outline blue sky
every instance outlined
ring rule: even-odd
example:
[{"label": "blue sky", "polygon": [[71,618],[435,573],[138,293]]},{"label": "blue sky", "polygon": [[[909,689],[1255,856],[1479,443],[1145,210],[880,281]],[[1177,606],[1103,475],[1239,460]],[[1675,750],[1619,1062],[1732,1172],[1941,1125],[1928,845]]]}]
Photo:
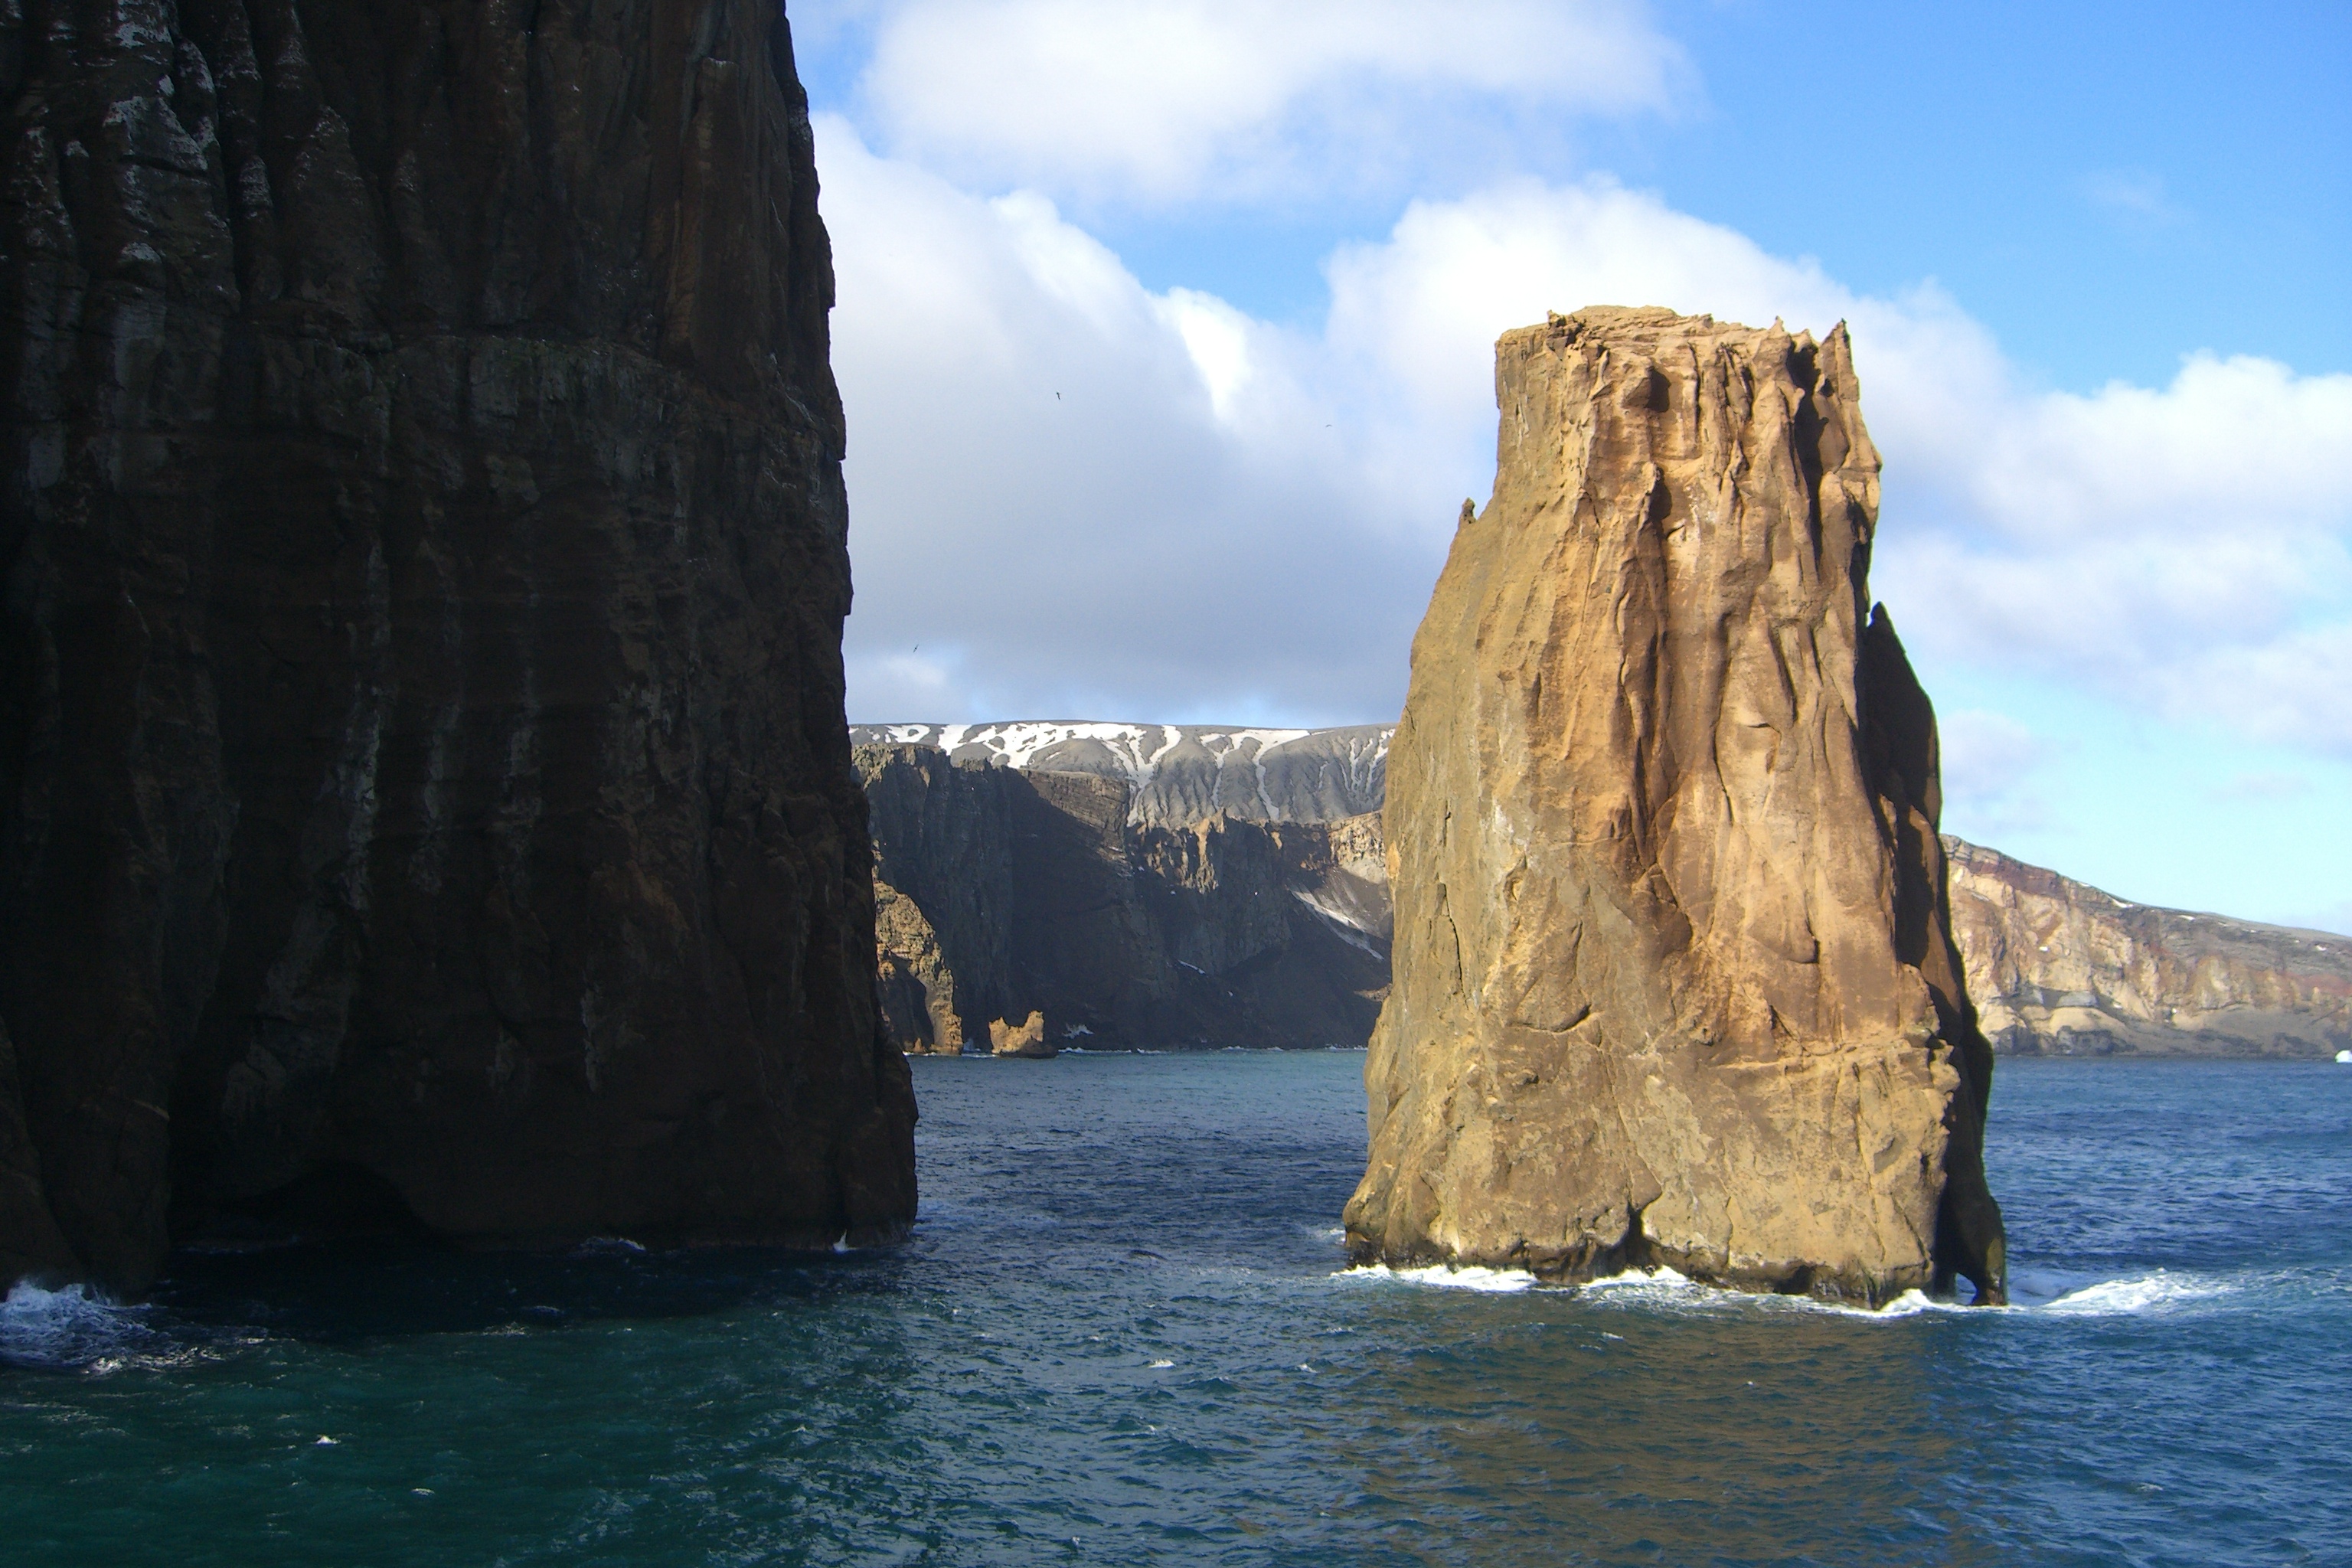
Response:
[{"label": "blue sky", "polygon": [[1392,719],[1408,642],[1463,495],[1484,499],[1493,468],[1487,345],[1501,328],[1589,302],[1653,303],[1814,327],[1852,321],[1869,418],[1888,462],[1874,587],[1889,605],[1945,720],[1949,829],[2143,900],[2352,930],[2352,8],[2336,5],[1890,7],[1837,4],[1296,4],[1276,9],[1205,0],[855,0],[792,7],[842,280],[835,353],[851,421],[852,545],[859,597],[847,644],[856,720],[1051,716],[1324,723]]}]

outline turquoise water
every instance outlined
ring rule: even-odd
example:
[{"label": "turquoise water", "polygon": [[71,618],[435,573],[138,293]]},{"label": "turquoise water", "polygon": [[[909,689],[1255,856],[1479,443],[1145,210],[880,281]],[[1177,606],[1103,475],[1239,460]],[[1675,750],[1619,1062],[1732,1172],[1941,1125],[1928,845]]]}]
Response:
[{"label": "turquoise water", "polygon": [[262,1259],[182,1258],[155,1305],[129,1310],[22,1290],[0,1312],[0,1559],[14,1563],[2249,1563],[2352,1562],[2352,1070],[2327,1066],[2004,1062],[1996,1087],[1989,1163],[2009,1216],[2021,1310],[1915,1309],[1876,1317],[1653,1280],[1577,1293],[1485,1276],[1478,1289],[1345,1272],[1333,1226],[1361,1160],[1360,1052],[918,1060],[924,1215],[903,1248],[820,1258],[751,1253],[648,1256],[614,1242],[561,1258],[285,1255]]}]

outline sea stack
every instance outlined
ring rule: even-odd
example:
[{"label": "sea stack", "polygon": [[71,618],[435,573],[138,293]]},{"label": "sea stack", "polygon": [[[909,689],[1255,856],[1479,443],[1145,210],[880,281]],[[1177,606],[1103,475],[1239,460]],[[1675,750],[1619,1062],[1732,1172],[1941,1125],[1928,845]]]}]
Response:
[{"label": "sea stack", "polygon": [[707,0],[294,5],[273,0],[108,0],[8,8],[0,77],[11,117],[0,216],[0,337],[8,459],[0,530],[0,1284],[26,1275],[140,1290],[177,1240],[253,1242],[376,1230],[502,1245],[620,1234],[647,1242],[828,1243],[890,1237],[913,1216],[912,1089],[877,1019],[869,848],[844,715],[840,630],[850,599],[841,411],[827,358],[833,281],[806,110],[781,7]]},{"label": "sea stack", "polygon": [[1980,1301],[2003,1299],[2003,1229],[1980,1164],[1991,1060],[1965,991],[1948,913],[1934,716],[1886,616],[1866,592],[1881,464],[1864,426],[1844,327],[1822,341],[1654,310],[1591,309],[1506,334],[1497,344],[1498,461],[1493,500],[1465,516],[1413,647],[1409,698],[1389,758],[1385,820],[1395,895],[1394,983],[1369,1052],[1370,1163],[1345,1218],[1357,1258],[1519,1267],[1559,1280],[1664,1265],[1704,1281],[1875,1303],[1968,1278]]}]

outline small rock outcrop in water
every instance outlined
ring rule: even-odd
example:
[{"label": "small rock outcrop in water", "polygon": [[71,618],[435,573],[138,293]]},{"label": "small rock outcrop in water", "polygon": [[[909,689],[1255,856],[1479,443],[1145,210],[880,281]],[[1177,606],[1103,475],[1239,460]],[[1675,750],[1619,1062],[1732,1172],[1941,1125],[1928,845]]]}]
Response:
[{"label": "small rock outcrop in water", "polygon": [[877,959],[887,1030],[908,1053],[953,1054],[989,1044],[992,1022],[1038,1015],[1054,1047],[1318,1046],[1360,1044],[1369,1032],[1388,979],[1384,873],[1374,819],[1272,825],[1216,815],[1179,827],[1134,824],[1129,785],[1114,777],[955,763],[936,747],[860,745],[856,759],[868,795],[879,901]]},{"label": "small rock outcrop in water", "polygon": [[2002,1296],[2003,1237],[1979,1162],[1990,1058],[1967,999],[1946,913],[1934,717],[1883,614],[1870,613],[1864,575],[1878,503],[1878,460],[1863,426],[1844,329],[1822,342],[1652,310],[1599,309],[1504,335],[1496,351],[1501,432],[1494,500],[1462,525],[1414,644],[1410,691],[1390,760],[1386,820],[1396,899],[1394,984],[1368,1055],[1370,1159],[1345,1219],[1358,1258],[1518,1267],[1570,1279],[1659,1263],[1706,1280],[1875,1301],[1965,1275],[1985,1300]]},{"label": "small rock outcrop in water", "polygon": [[548,1],[526,7],[225,0],[31,0],[0,10],[0,81],[9,110],[0,248],[7,471],[0,509],[0,1280],[32,1271],[139,1289],[179,1237],[259,1238],[394,1223],[482,1242],[583,1237],[823,1243],[892,1234],[913,1215],[911,1089],[876,1018],[868,851],[844,720],[840,630],[849,600],[840,410],[826,357],[832,278],[803,100],[780,7],[688,0]]},{"label": "small rock outcrop in water", "polygon": [[1044,1014],[1034,1009],[1023,1023],[1016,1026],[1001,1019],[991,1022],[989,1034],[991,1053],[994,1056],[1037,1058],[1050,1058],[1057,1054],[1057,1047],[1047,1039]]},{"label": "small rock outcrop in water", "polygon": [[1968,989],[1993,1047],[2003,1053],[2326,1058],[2352,1045],[2352,937],[2240,921],[2219,916],[2132,904],[2063,876],[1947,837],[1952,919],[1965,961]]}]

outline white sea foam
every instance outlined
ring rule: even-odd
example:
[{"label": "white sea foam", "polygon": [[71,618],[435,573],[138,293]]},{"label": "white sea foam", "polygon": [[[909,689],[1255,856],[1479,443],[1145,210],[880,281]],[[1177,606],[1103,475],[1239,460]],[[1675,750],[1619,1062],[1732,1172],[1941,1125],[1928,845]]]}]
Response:
[{"label": "white sea foam", "polygon": [[[1980,1310],[1972,1304],[1948,1298],[1939,1300],[1914,1288],[1875,1310],[1845,1307],[1825,1302],[1814,1304],[1874,1319],[1895,1319],[1927,1313],[1966,1313]],[[1988,1308],[1981,1310],[2010,1310]]]},{"label": "white sea foam", "polygon": [[1580,1288],[1587,1292],[1686,1296],[1706,1289],[1668,1266],[1648,1270],[1632,1270],[1591,1280]]},{"label": "white sea foam", "polygon": [[2101,1316],[2159,1312],[2236,1293],[2238,1286],[2210,1278],[2158,1269],[2145,1276],[2100,1281],[2062,1294],[2040,1309],[2046,1313]]},{"label": "white sea foam", "polygon": [[0,1362],[54,1366],[88,1365],[105,1371],[104,1363],[121,1363],[117,1352],[138,1348],[154,1337],[143,1321],[143,1310],[118,1305],[79,1284],[51,1291],[29,1283],[18,1283],[0,1304]]},{"label": "white sea foam", "polygon": [[1909,1290],[1878,1309],[1807,1296],[1780,1296],[1726,1289],[1694,1282],[1670,1268],[1605,1277],[1580,1287],[1584,1293],[1608,1304],[1687,1312],[1789,1310],[1883,1321],[1930,1314],[2103,1316],[2165,1311],[2239,1293],[2242,1286],[2230,1280],[2158,1269],[2147,1275],[2104,1279],[2025,1269],[2011,1280],[2011,1305],[1996,1309]]},{"label": "white sea foam", "polygon": [[1510,1293],[1527,1290],[1539,1283],[1529,1271],[1516,1269],[1497,1269],[1477,1266],[1455,1268],[1443,1265],[1400,1268],[1378,1263],[1353,1267],[1335,1273],[1337,1279],[1400,1281],[1412,1284],[1489,1293]]}]

